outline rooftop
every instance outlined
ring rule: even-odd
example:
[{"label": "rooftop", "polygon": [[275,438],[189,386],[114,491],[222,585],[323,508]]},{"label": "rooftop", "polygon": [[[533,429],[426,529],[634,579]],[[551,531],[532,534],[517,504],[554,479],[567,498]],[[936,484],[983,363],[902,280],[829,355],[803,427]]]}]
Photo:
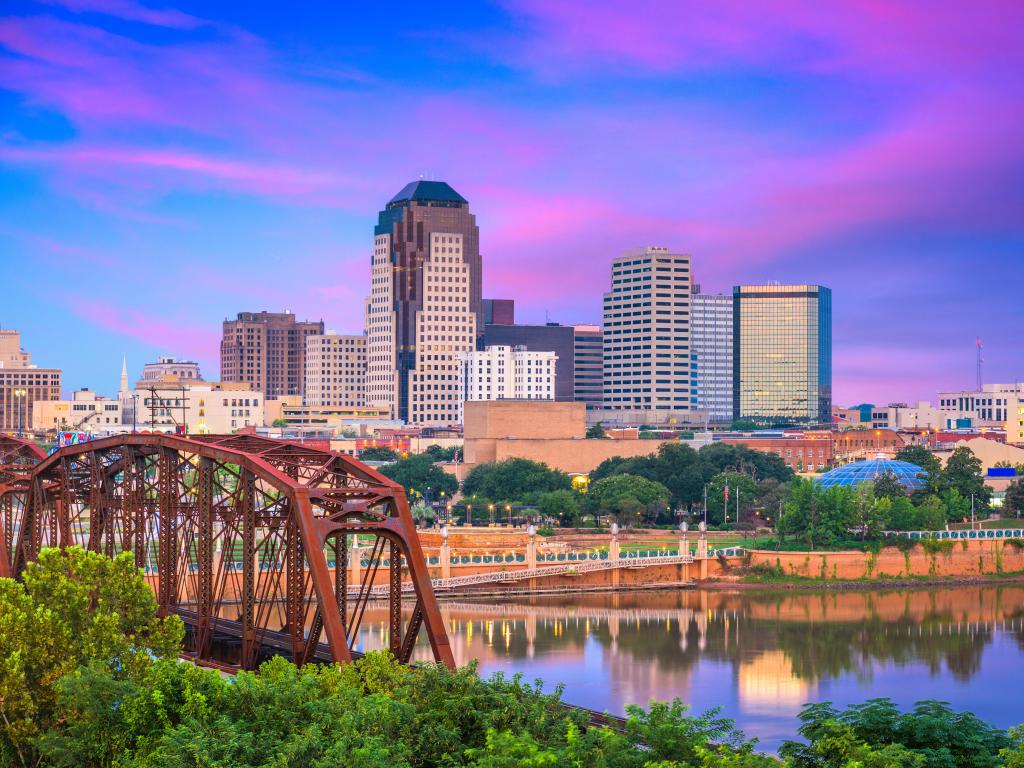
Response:
[{"label": "rooftop", "polygon": [[423,201],[468,204],[467,200],[460,195],[446,182],[418,180],[408,184],[396,195],[389,201],[389,205],[402,202],[413,201]]}]

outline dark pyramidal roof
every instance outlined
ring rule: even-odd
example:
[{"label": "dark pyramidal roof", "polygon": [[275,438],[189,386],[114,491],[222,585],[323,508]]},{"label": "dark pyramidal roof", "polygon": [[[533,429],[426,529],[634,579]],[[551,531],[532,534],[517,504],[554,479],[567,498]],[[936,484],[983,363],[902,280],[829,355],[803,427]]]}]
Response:
[{"label": "dark pyramidal roof", "polygon": [[467,200],[460,195],[446,182],[418,180],[409,183],[394,197],[389,201],[389,205],[400,202],[411,201],[421,201],[444,202],[463,204],[468,204]]}]

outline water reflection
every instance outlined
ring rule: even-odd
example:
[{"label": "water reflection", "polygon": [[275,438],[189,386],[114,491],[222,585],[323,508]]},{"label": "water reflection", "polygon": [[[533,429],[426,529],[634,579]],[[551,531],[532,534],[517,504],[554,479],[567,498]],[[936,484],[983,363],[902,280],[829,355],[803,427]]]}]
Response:
[{"label": "water reflection", "polygon": [[[500,602],[443,602],[442,611],[458,663],[478,659],[484,672],[499,670],[566,684],[565,699],[593,708],[621,712],[627,703],[645,703],[651,698],[679,697],[699,710],[718,705],[770,748],[792,733],[792,717],[806,701],[829,699],[843,704],[885,694],[908,705],[921,698],[941,698],[1006,727],[1023,718],[1006,705],[1024,683],[1024,587],[1006,586],[834,593],[806,593],[770,591],[680,591],[525,598]],[[360,641],[366,649],[386,646],[386,615],[381,610],[369,610]],[[418,648],[417,658],[430,658],[428,647]]]}]

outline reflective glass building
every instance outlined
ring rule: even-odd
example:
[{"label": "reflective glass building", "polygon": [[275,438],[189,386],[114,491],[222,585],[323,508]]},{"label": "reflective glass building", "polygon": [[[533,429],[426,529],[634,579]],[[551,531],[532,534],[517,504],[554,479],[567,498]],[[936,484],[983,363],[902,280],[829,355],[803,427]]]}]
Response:
[{"label": "reflective glass building", "polygon": [[733,409],[734,418],[748,418],[760,423],[773,426],[830,423],[832,396],[831,290],[825,287],[813,285],[759,285],[735,287],[733,293],[734,324]]}]

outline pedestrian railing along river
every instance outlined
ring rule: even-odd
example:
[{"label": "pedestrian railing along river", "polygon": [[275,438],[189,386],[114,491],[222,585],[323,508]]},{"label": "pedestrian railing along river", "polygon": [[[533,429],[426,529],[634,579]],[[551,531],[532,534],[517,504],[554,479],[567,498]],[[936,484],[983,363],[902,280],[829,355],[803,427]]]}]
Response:
[{"label": "pedestrian railing along river", "polygon": [[960,530],[922,531],[884,531],[883,535],[887,538],[929,539],[948,540],[993,540],[1024,539],[1024,527],[1017,528]]}]

